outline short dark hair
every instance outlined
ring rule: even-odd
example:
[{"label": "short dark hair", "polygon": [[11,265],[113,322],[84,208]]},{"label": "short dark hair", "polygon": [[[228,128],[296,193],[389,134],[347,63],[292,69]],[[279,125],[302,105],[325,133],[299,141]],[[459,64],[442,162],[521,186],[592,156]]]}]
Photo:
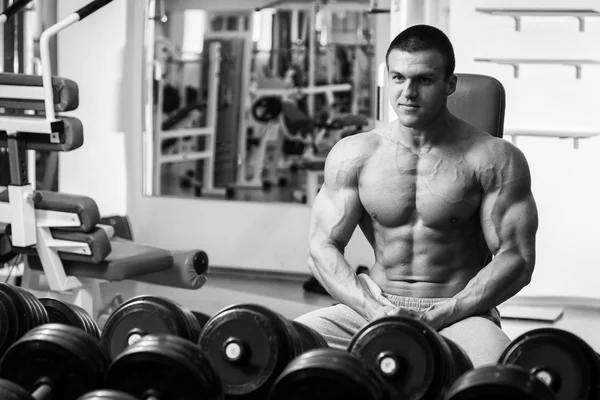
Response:
[{"label": "short dark hair", "polygon": [[391,51],[397,50],[411,53],[428,50],[433,50],[437,51],[442,55],[445,65],[445,79],[449,78],[454,72],[455,66],[455,57],[453,47],[448,37],[439,29],[429,25],[415,25],[406,29],[397,35],[389,45],[386,55],[386,64],[389,69],[388,58]]}]

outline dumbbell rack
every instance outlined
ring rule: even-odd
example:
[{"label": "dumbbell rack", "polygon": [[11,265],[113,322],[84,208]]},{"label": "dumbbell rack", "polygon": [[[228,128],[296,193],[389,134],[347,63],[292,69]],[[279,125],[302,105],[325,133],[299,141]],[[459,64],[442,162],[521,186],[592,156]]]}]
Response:
[{"label": "dumbbell rack", "polygon": [[[45,118],[20,116],[0,115],[0,131],[5,131],[7,135],[11,179],[8,188],[8,202],[0,202],[0,223],[10,224],[11,244],[16,247],[35,247],[44,270],[44,275],[51,291],[60,292],[84,288],[92,283],[92,290],[76,290],[75,303],[81,305],[88,311],[99,293],[98,283],[90,279],[67,276],[58,252],[66,252],[91,256],[91,249],[87,243],[54,239],[50,228],[79,227],[82,223],[76,214],[49,210],[36,209],[35,205],[41,202],[43,198],[42,193],[36,192],[28,177],[26,165],[26,136],[31,133],[49,135],[50,143],[60,143],[60,135],[65,129],[64,122],[55,116],[50,51],[50,39],[63,30],[78,22],[113,0],[97,0],[92,2],[45,30],[40,37],[40,46],[43,87],[8,86],[3,84],[3,97],[18,99],[44,101]],[[27,1],[13,3],[12,14],[29,2]],[[30,277],[27,267],[24,271],[24,286]],[[10,7],[3,14],[9,14]]]}]

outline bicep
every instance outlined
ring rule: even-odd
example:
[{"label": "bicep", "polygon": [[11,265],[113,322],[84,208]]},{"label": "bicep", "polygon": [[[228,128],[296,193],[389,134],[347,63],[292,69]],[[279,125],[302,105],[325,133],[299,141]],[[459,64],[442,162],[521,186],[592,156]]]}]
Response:
[{"label": "bicep", "polygon": [[335,245],[341,249],[347,245],[362,215],[363,210],[358,191],[358,177],[361,163],[360,156],[355,156],[356,149],[345,143],[338,143],[331,151],[326,163],[324,173],[324,182],[313,203],[310,231],[311,241],[327,242]]},{"label": "bicep", "polygon": [[493,178],[484,189],[481,210],[481,223],[485,239],[494,256],[504,252],[513,252],[527,263],[532,265],[535,261],[535,238],[538,227],[538,218],[537,207],[531,189],[531,180],[528,166],[521,152],[515,152],[497,168]]},{"label": "bicep", "polygon": [[338,248],[343,249],[349,241],[359,221],[362,214],[362,207],[359,200],[358,192],[356,189],[345,187],[329,187],[325,182],[314,201],[311,216],[310,236],[312,241],[324,242],[333,244]]}]

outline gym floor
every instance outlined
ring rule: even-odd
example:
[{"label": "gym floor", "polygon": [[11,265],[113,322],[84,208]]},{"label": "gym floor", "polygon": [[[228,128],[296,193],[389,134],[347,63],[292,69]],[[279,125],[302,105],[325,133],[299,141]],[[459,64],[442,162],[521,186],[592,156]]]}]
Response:
[{"label": "gym floor", "polygon": [[[183,305],[192,310],[212,315],[224,307],[237,303],[252,303],[264,305],[286,317],[292,319],[315,309],[331,305],[336,301],[329,296],[306,292],[301,285],[309,277],[305,275],[280,276],[276,274],[219,268],[214,267],[205,286],[199,290],[192,291],[145,284],[132,285],[124,282],[110,285],[104,296],[119,293],[126,299],[136,295],[149,294],[164,296]],[[540,298],[515,297],[503,304],[500,308],[501,314],[509,315],[526,314],[526,319],[503,318],[502,325],[508,336],[512,339],[530,330],[543,327],[553,327],[569,331],[579,336],[600,353],[600,336],[596,334],[600,329],[600,302],[586,299]],[[547,313],[551,313],[562,310],[562,315],[554,321],[542,321],[536,319]]]}]

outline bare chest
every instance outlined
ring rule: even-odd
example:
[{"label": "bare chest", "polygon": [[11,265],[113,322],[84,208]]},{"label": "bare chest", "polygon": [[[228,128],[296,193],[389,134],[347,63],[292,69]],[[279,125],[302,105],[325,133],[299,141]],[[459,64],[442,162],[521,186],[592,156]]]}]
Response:
[{"label": "bare chest", "polygon": [[367,212],[382,225],[391,227],[405,225],[419,220],[428,227],[441,229],[458,225],[470,219],[478,211],[481,199],[481,191],[474,169],[460,152],[449,152],[442,154],[429,154],[417,156],[409,153],[399,154],[376,154],[366,164],[361,172],[359,184],[359,191],[362,204]]}]

